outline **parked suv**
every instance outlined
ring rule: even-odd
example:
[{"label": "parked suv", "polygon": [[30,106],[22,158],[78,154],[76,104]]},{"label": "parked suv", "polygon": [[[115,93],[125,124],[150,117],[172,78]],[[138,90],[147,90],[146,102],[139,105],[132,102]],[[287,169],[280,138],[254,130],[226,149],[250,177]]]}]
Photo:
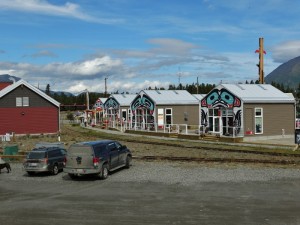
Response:
[{"label": "parked suv", "polygon": [[74,178],[80,175],[86,175],[91,174],[96,175],[105,180],[108,176],[109,172],[117,169],[123,167],[129,168],[132,158],[131,152],[125,145],[121,145],[119,142],[111,140],[101,140],[99,141],[83,142],[74,144],[70,146],[67,152],[66,163],[64,170],[64,172],[68,173],[71,178]]},{"label": "parked suv", "polygon": [[29,152],[24,162],[23,167],[24,165],[24,170],[30,175],[32,175],[36,173],[45,172],[50,172],[54,175],[56,175],[61,171],[62,171],[65,164],[66,153],[65,149],[58,147],[46,147],[42,147],[34,148],[33,150]]}]

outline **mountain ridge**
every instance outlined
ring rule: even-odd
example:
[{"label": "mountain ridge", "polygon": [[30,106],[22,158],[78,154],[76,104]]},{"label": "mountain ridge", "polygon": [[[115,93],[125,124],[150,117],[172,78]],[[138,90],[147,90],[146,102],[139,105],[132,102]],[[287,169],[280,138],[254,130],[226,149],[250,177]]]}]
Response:
[{"label": "mountain ridge", "polygon": [[298,56],[282,64],[275,69],[265,77],[265,81],[270,84],[273,82],[280,84],[282,84],[286,87],[296,88],[299,86],[300,80],[300,56]]}]

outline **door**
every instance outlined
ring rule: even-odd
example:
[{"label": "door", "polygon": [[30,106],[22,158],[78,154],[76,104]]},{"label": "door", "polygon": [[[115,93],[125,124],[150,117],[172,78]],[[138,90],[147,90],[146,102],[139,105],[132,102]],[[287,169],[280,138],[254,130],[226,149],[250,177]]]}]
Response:
[{"label": "door", "polygon": [[126,157],[127,155],[125,150],[122,145],[118,142],[115,142],[115,144],[118,150],[119,156],[118,161],[119,165],[124,165],[126,162]]},{"label": "door", "polygon": [[110,167],[110,169],[112,169],[118,166],[119,164],[119,153],[118,149],[115,144],[114,142],[110,143],[109,143],[107,147],[108,147],[110,162],[109,161]]},{"label": "door", "polygon": [[220,133],[220,117],[214,117],[213,130],[214,133]]},{"label": "door", "polygon": [[221,128],[222,124],[221,117],[221,110],[219,109],[209,109],[209,131],[211,131],[213,133],[221,133]]}]

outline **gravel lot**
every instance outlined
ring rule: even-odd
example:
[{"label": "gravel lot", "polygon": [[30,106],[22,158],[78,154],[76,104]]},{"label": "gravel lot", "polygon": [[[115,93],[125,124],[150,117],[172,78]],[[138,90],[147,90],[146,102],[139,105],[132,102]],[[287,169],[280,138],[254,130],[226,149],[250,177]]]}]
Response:
[{"label": "gravel lot", "polygon": [[94,178],[84,178],[72,180],[64,173],[60,173],[56,176],[46,175],[38,175],[30,177],[22,169],[22,163],[12,163],[12,173],[7,173],[3,170],[0,176],[0,218],[1,224],[18,225],[42,225],[54,224],[58,225],[121,224],[160,224],[164,225],[189,224],[210,224],[250,225],[254,224],[267,225],[289,225],[300,224],[300,217],[299,213],[300,203],[299,191],[300,187],[300,170],[296,168],[291,168],[227,164],[204,164],[180,162],[149,162],[134,160],[131,168],[119,170],[110,175],[107,180],[101,180]]},{"label": "gravel lot", "polygon": [[[108,178],[110,182],[156,182],[166,184],[172,184],[188,186],[194,185],[205,182],[236,182],[259,181],[265,181],[285,179],[300,179],[300,168],[267,167],[262,165],[258,166],[251,165],[235,164],[215,164],[176,162],[172,162],[160,161],[156,162],[135,160],[129,170],[125,169],[122,169],[112,174]],[[5,169],[2,170],[1,179],[10,181],[39,182],[64,182],[70,180],[68,176],[64,173],[60,173],[56,176],[52,176],[47,174],[40,174],[33,176],[28,176],[26,172],[22,170],[22,163],[11,163],[12,171],[11,173],[7,174]],[[100,179],[99,182],[103,182]]]}]

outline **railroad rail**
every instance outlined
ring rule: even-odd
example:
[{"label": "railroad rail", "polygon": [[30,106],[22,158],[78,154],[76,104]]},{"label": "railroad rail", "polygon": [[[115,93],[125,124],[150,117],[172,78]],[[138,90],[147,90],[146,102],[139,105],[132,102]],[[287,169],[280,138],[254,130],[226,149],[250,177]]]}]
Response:
[{"label": "railroad rail", "polygon": [[197,162],[208,162],[229,163],[243,163],[264,164],[270,164],[289,165],[300,165],[300,161],[292,160],[279,160],[257,159],[253,159],[233,158],[213,158],[193,157],[181,157],[161,156],[135,156],[134,159],[144,160],[149,161],[156,161],[160,160],[173,161]]},{"label": "railroad rail", "polygon": [[[190,157],[184,157],[164,156],[133,156],[133,159],[148,161],[171,161],[192,162],[207,162],[228,163],[241,163],[264,164],[268,164],[289,165],[300,165],[300,161],[295,160],[291,159],[287,160],[262,159],[258,159],[236,158],[218,158]],[[1,158],[3,158],[11,160],[22,161],[25,157],[25,155],[0,155]]]}]

